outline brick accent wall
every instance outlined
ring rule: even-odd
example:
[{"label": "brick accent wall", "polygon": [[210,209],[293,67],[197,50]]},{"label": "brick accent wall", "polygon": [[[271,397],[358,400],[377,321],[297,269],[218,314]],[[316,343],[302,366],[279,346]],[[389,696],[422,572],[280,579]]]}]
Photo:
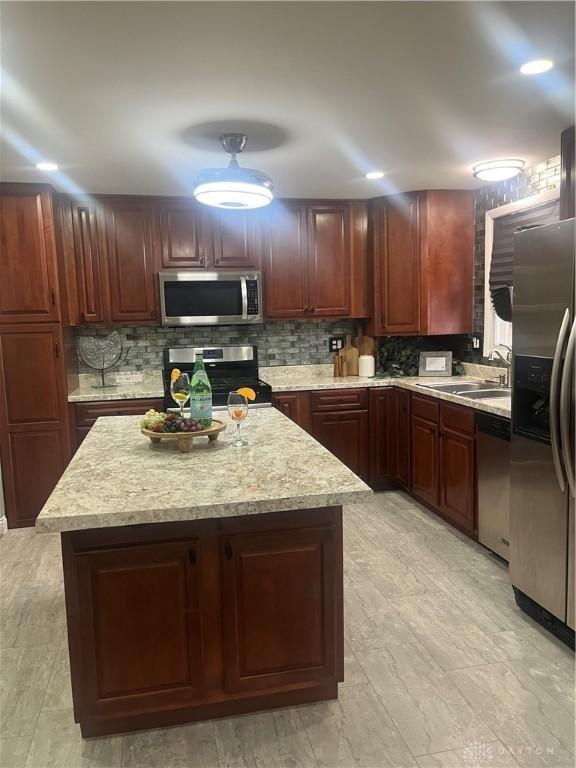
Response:
[{"label": "brick accent wall", "polygon": [[484,184],[477,192],[475,198],[475,235],[474,258],[474,330],[476,334],[482,335],[484,322],[483,316],[484,310],[484,289],[485,281],[484,268],[485,250],[484,246],[485,238],[485,215],[487,211],[508,203],[548,190],[559,189],[560,185],[560,154],[546,161],[527,169],[520,175],[510,180],[493,184]]},{"label": "brick accent wall", "polygon": [[[114,370],[135,371],[161,369],[163,364],[162,354],[164,347],[255,344],[258,348],[259,364],[263,366],[331,363],[332,355],[328,349],[328,336],[355,335],[355,322],[350,320],[334,321],[307,321],[278,321],[249,326],[215,326],[184,328],[134,327],[116,327],[126,347],[130,347],[130,351],[125,361]],[[77,328],[77,337],[107,335],[113,329],[94,326]],[[79,372],[88,374],[91,370],[79,363]]]}]

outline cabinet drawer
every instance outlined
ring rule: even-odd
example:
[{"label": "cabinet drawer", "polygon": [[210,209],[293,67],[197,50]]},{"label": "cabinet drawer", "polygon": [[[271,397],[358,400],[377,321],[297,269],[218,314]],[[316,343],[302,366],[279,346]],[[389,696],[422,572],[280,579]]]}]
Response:
[{"label": "cabinet drawer", "polygon": [[439,406],[438,402],[427,398],[415,395],[412,395],[412,415],[438,424],[439,416]]},{"label": "cabinet drawer", "polygon": [[330,412],[342,410],[361,409],[366,409],[368,406],[368,389],[342,389],[340,390],[331,390],[315,391],[311,392],[311,406],[313,412]]},{"label": "cabinet drawer", "polygon": [[156,399],[145,399],[114,401],[105,401],[75,404],[76,420],[77,427],[90,426],[95,423],[97,418],[105,416],[134,415],[144,414],[147,410],[152,409],[162,411],[164,406],[163,399],[160,398]]},{"label": "cabinet drawer", "polygon": [[454,429],[467,434],[474,434],[475,424],[474,412],[472,409],[456,405],[449,405],[442,403],[440,409],[440,426],[449,429]]}]

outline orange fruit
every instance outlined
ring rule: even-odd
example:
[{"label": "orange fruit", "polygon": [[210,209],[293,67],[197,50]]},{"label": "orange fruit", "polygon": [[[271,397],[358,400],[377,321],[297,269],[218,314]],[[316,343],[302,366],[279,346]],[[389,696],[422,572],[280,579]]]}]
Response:
[{"label": "orange fruit", "polygon": [[171,373],[171,382],[173,382],[179,378],[181,374],[180,370],[176,368],[174,368]]},{"label": "orange fruit", "polygon": [[256,394],[252,388],[248,387],[242,387],[236,390],[236,394],[243,395],[247,400],[254,401],[256,398]]}]

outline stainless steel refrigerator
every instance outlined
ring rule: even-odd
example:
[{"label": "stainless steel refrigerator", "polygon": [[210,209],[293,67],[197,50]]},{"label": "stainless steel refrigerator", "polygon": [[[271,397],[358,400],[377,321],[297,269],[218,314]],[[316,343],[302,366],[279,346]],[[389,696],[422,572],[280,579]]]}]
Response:
[{"label": "stainless steel refrigerator", "polygon": [[574,560],[575,469],[574,448],[574,361],[576,338],[575,300],[576,275],[575,266],[575,240],[576,218],[516,233],[514,241],[513,306],[513,374],[510,507],[510,573],[518,605],[565,640],[573,644],[575,623]]}]

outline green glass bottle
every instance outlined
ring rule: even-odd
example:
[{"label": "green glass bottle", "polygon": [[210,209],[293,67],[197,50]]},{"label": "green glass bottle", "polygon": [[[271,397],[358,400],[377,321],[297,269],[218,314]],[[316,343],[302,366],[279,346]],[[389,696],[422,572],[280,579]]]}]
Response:
[{"label": "green glass bottle", "polygon": [[196,353],[194,369],[190,385],[190,405],[191,417],[199,422],[206,428],[210,427],[212,422],[212,392],[210,382],[205,369],[202,353]]}]

